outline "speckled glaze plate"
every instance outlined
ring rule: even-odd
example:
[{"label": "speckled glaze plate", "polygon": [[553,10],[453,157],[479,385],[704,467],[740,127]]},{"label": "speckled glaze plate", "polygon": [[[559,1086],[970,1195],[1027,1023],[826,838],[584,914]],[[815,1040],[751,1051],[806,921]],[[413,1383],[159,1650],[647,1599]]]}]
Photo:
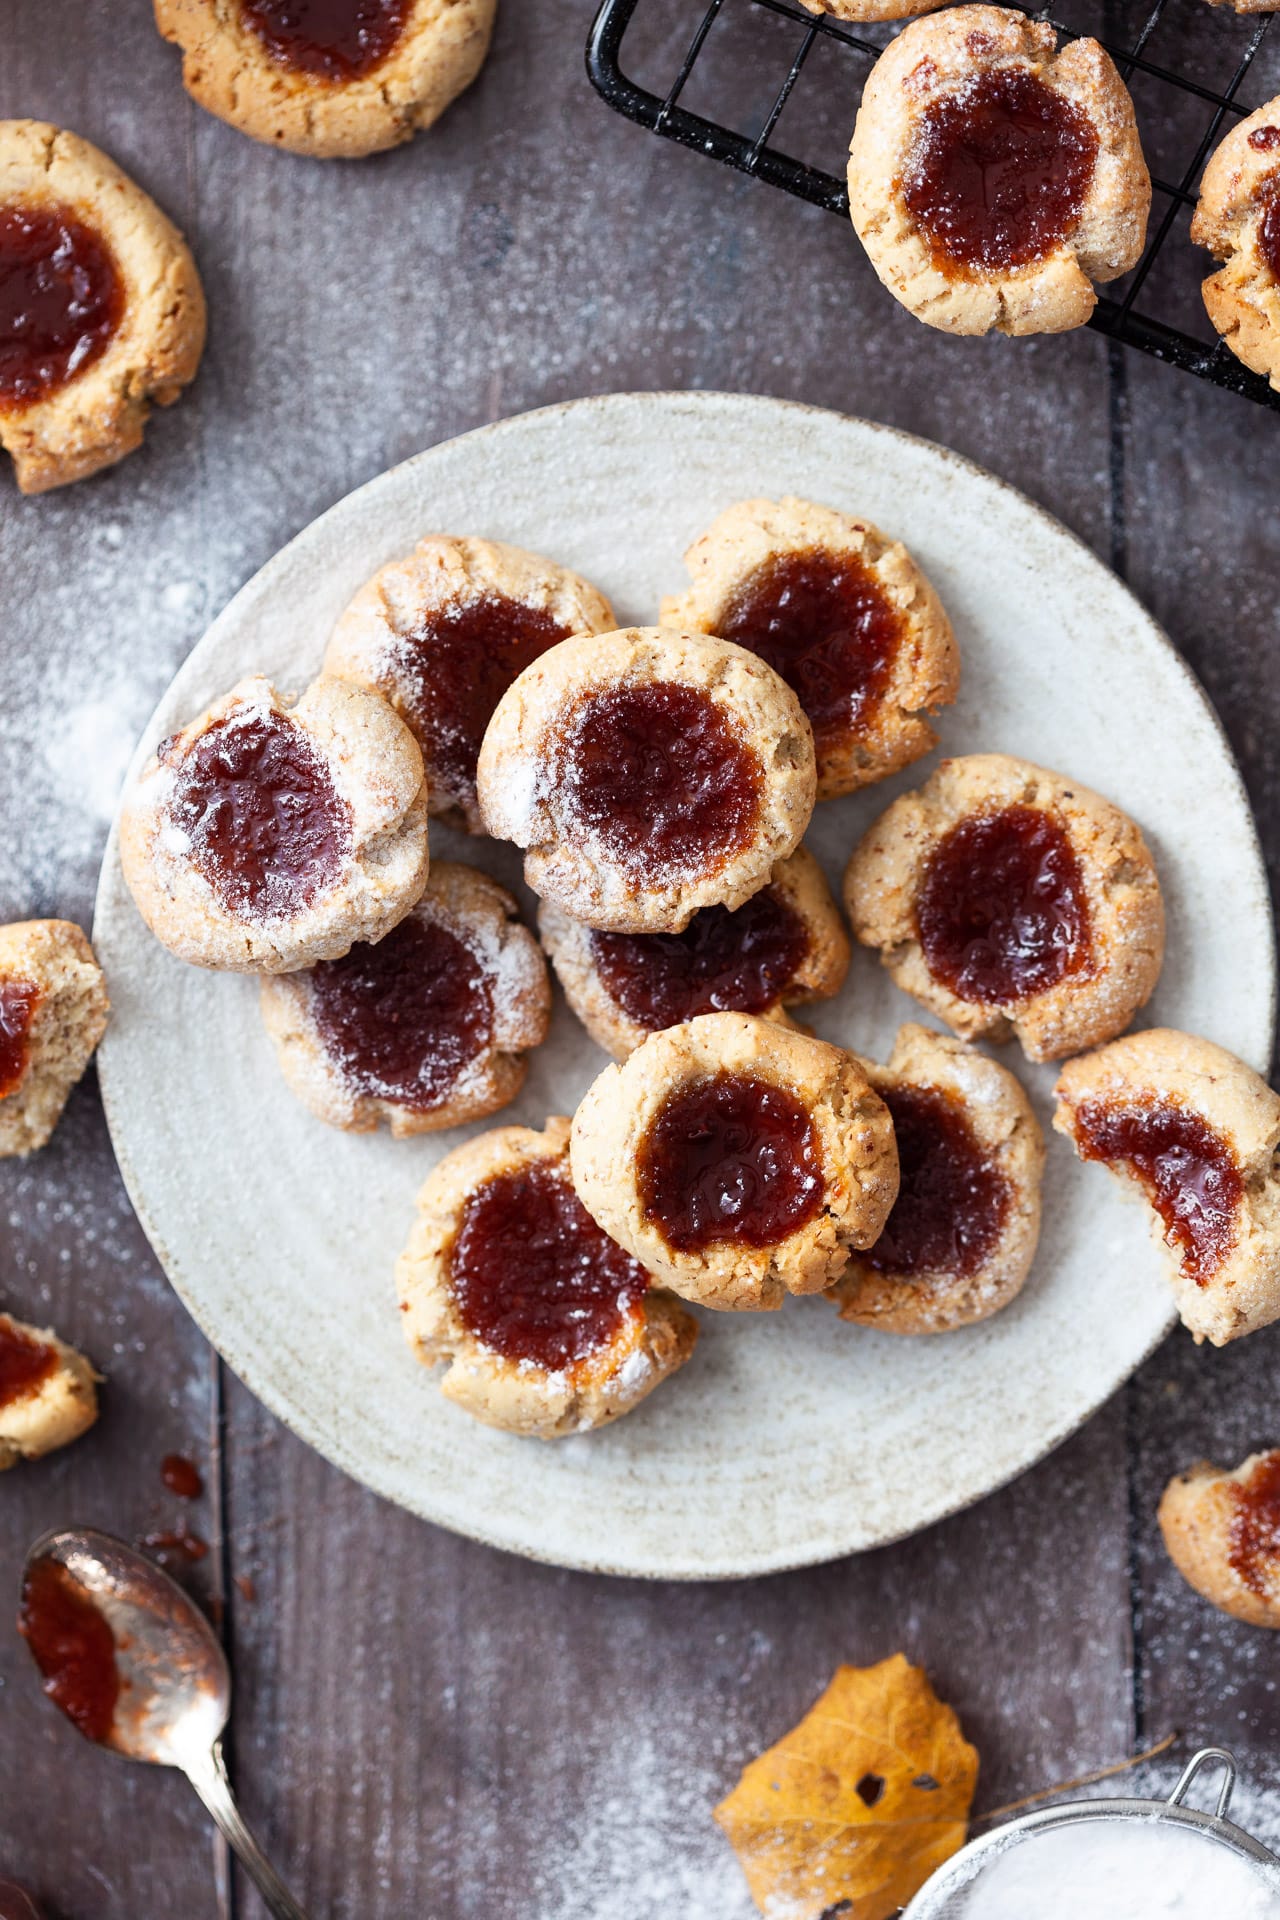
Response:
[{"label": "speckled glaze plate", "polygon": [[[632,1415],[604,1431],[545,1445],[486,1430],[446,1403],[402,1342],[391,1274],[423,1175],[460,1134],[400,1142],[327,1130],[287,1092],[259,1022],[255,982],[184,967],[150,938],[126,894],[113,835],[101,877],[94,934],[116,1010],[99,1062],[111,1132],[130,1196],[172,1283],[231,1368],[305,1440],[372,1488],[437,1523],[505,1548],[572,1567],[681,1579],[739,1576],[808,1563],[891,1541],[981,1497],[1053,1447],[1107,1398],[1170,1327],[1171,1307],[1141,1210],[1051,1134],[1040,1257],[1022,1297],[987,1325],[913,1341],[844,1327],[821,1299],[762,1316],[706,1315],[694,1360]],[[1246,798],[1218,722],[1185,665],[1129,592],[1071,535],[1015,491],[942,449],[865,422],[757,397],[653,394],[587,399],[504,422],[427,451],[352,494],[301,534],[240,591],[188,659],[153,716],[140,755],[250,669],[296,691],[315,673],[332,621],[364,578],[430,530],[487,535],[549,553],[600,584],[626,622],[652,621],[662,594],[684,586],[683,549],[732,500],[793,492],[867,516],[906,541],[932,576],[956,625],[965,667],[960,701],[941,718],[942,751],[1008,750],[1095,785],[1138,818],[1154,849],[1169,900],[1168,960],[1147,1020],[1205,1034],[1264,1070],[1273,1031],[1274,951],[1266,882]],[[844,995],[811,1014],[819,1034],[881,1056],[913,1008],[866,953],[857,952]],[[558,1001],[552,1032],[506,1122],[568,1114],[604,1060]],[[835,884],[856,836],[894,795],[923,778],[929,762],[869,792],[818,809],[808,839]],[[518,881],[514,849],[433,831],[433,849]],[[1023,1076],[1047,1128],[1053,1071],[1001,1054]]]}]

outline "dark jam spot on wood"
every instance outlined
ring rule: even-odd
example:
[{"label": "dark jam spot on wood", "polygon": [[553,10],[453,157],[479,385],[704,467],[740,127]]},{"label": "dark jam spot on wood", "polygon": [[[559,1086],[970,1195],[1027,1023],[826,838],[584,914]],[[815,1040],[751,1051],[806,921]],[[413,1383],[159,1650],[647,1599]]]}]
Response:
[{"label": "dark jam spot on wood", "polygon": [[536,1163],[489,1179],[469,1196],[450,1257],[451,1284],[458,1311],[468,1330],[486,1347],[511,1360],[528,1362],[552,1372],[564,1371],[608,1344],[644,1296],[650,1282],[647,1272],[595,1224],[577,1197],[564,1172],[553,1165]]},{"label": "dark jam spot on wood", "polygon": [[725,1071],[675,1091],[656,1115],[640,1150],[639,1187],[643,1212],[676,1251],[695,1252],[726,1242],[759,1248],[777,1244],[820,1212],[825,1194],[820,1148],[813,1123],[802,1104],[786,1089],[750,1075]]},{"label": "dark jam spot on wood", "polygon": [[291,914],[308,906],[322,886],[336,878],[349,845],[350,811],[336,790],[325,763],[300,728],[279,712],[246,707],[237,710],[205,731],[175,767],[176,784],[168,815],[170,825],[188,840],[194,859],[226,910],[264,919]]},{"label": "dark jam spot on wood", "polygon": [[1170,1104],[1137,1105],[1114,1102],[1083,1103],[1074,1115],[1074,1138],[1082,1158],[1122,1163],[1145,1190],[1164,1223],[1166,1242],[1180,1254],[1183,1271],[1201,1287],[1209,1282],[1233,1244],[1243,1189],[1242,1174],[1226,1142],[1196,1112]]},{"label": "dark jam spot on wood", "polygon": [[1085,113],[1024,68],[1004,68],[980,76],[928,107],[902,187],[908,208],[920,226],[941,270],[955,274],[1014,270],[1044,259],[1073,231],[1094,175],[1098,138]]},{"label": "dark jam spot on wood", "polygon": [[1257,231],[1258,251],[1273,280],[1280,282],[1280,183],[1273,190],[1264,207]]},{"label": "dark jam spot on wood", "polygon": [[324,1046],[349,1086],[366,1096],[395,1102],[417,1112],[441,1106],[468,1065],[490,1044],[493,1028],[492,995],[487,974],[471,948],[443,927],[411,915],[375,946],[359,945],[341,960],[317,964],[312,971],[312,1014]]},{"label": "dark jam spot on wood", "polygon": [[718,905],[697,912],[683,933],[631,935],[595,932],[591,936],[592,954],[607,991],[628,1018],[640,1026],[655,1032],[710,1011],[727,1010],[759,1014],[778,1003],[803,963],[810,945],[807,925],[776,888],[765,887],[734,912]]},{"label": "dark jam spot on wood", "polygon": [[22,1084],[28,1066],[30,1032],[42,995],[41,990],[35,983],[18,979],[0,980],[0,1099],[10,1095]]},{"label": "dark jam spot on wood", "polygon": [[188,1529],[184,1521],[176,1530],[151,1532],[143,1536],[139,1544],[148,1553],[165,1569],[170,1571],[176,1566],[195,1564],[203,1560],[209,1552],[208,1543],[199,1535]]},{"label": "dark jam spot on wood", "polygon": [[19,1326],[9,1316],[0,1316],[0,1408],[33,1395],[55,1371],[58,1364],[57,1349],[47,1342],[37,1339]]},{"label": "dark jam spot on wood", "polygon": [[64,1566],[50,1558],[36,1560],[24,1579],[18,1625],[44,1678],[44,1690],[89,1740],[102,1741],[110,1734],[121,1684],[116,1664],[114,1639],[108,1622]]},{"label": "dark jam spot on wood", "polygon": [[902,638],[902,621],[871,570],[855,554],[836,554],[818,548],[780,555],[758,568],[745,584],[717,629],[721,636],[758,654],[794,689],[820,743],[864,723],[885,692]]},{"label": "dark jam spot on wood", "polygon": [[746,740],[739,737],[720,707],[701,689],[676,683],[655,682],[621,687],[586,698],[571,720],[564,747],[563,792],[567,832],[587,830],[620,865],[646,877],[713,875],[752,840],[759,817],[763,782],[758,757]]},{"label": "dark jam spot on wood", "polygon": [[1280,150],[1280,127],[1267,125],[1253,130],[1248,137],[1248,145],[1256,151],[1267,151]]},{"label": "dark jam spot on wood", "polygon": [[879,1241],[859,1257],[874,1270],[907,1275],[934,1272],[967,1276],[976,1271],[995,1246],[1007,1216],[1010,1194],[1008,1183],[977,1140],[960,1103],[937,1089],[902,1085],[880,1091],[893,1121],[900,1165],[900,1191]]},{"label": "dark jam spot on wood", "polygon": [[161,1462],[161,1478],[166,1488],[180,1498],[191,1501],[199,1499],[204,1491],[204,1482],[198,1469],[190,1459],[181,1454],[168,1454]]},{"label": "dark jam spot on wood", "polygon": [[927,862],[916,908],[918,934],[930,974],[963,1000],[1002,1005],[1044,992],[1089,964],[1091,956],[1089,916],[1082,874],[1070,841],[1053,815],[1040,808],[1014,806],[964,818],[941,839]]},{"label": "dark jam spot on wood", "polygon": [[18,411],[52,394],[101,356],[121,323],[125,305],[124,286],[105,241],[63,209],[10,207],[0,209],[0,411]]},{"label": "dark jam spot on wood", "polygon": [[1233,1488],[1234,1510],[1230,1524],[1229,1545],[1230,1564],[1245,1585],[1264,1598],[1280,1589],[1280,1450],[1272,1450],[1261,1459],[1247,1479]]},{"label": "dark jam spot on wood", "polygon": [[412,0],[241,0],[242,18],[280,65],[339,84],[366,76],[389,56],[402,34]]}]

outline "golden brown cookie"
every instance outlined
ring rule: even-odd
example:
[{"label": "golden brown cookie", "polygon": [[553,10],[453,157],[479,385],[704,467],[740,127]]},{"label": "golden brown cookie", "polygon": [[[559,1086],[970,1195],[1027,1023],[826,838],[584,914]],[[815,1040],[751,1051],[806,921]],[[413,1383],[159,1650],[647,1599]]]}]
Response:
[{"label": "golden brown cookie", "polygon": [[524,877],[533,891],[581,922],[603,930],[680,932],[698,909],[714,904],[734,909],[765,883],[774,865],[797,847],[813,813],[815,774],[812,733],[795,696],[775,672],[754,655],[712,637],[647,627],[565,641],[528,666],[502,698],[485,735],[478,763],[479,806],[487,831],[527,849]]},{"label": "golden brown cookie", "polygon": [[0,121],[0,443],[12,457],[19,489],[31,495],[86,477],[122,459],[139,446],[152,404],[170,405],[194,377],[205,341],[206,313],[200,278],[183,237],[148,196],[101,151],[76,135],[33,120]]},{"label": "golden brown cookie", "polygon": [[1159,1523],[1170,1558],[1191,1587],[1219,1609],[1253,1626],[1280,1629],[1280,1448],[1250,1455],[1232,1472],[1203,1461],[1169,1482],[1159,1505]]},{"label": "golden brown cookie", "polygon": [[739,502],[720,515],[684,556],[693,582],[687,594],[662,603],[663,625],[717,635],[760,654],[794,689],[815,733],[818,801],[849,793],[904,767],[934,748],[937,736],[922,715],[952,703],[959,688],[960,661],[952,629],[935,591],[905,548],[863,520],[802,499]]},{"label": "golden brown cookie", "polygon": [[262,977],[262,1015],[288,1085],[317,1117],[342,1129],[364,1132],[386,1123],[396,1138],[444,1129],[488,1116],[516,1098],[527,1073],[524,1053],[544,1040],[551,1006],[546,964],[511,895],[489,876],[462,864],[436,863],[421,900],[377,945],[357,945],[341,958],[295,973]]},{"label": "golden brown cookie", "polygon": [[83,1074],[108,1024],[109,1002],[104,977],[81,928],[67,921],[47,920],[0,925],[0,1157],[27,1154],[44,1146],[53,1132],[72,1088]]},{"label": "golden brown cookie", "polygon": [[96,1374],[87,1360],[50,1330],[36,1328],[0,1312],[0,1472],[23,1460],[34,1460],[72,1442],[91,1427],[97,1418]]},{"label": "golden brown cookie", "polygon": [[799,0],[813,14],[825,14],[836,19],[860,23],[868,23],[909,18],[932,11],[945,4],[947,0]]},{"label": "golden brown cookie", "polygon": [[858,940],[879,950],[894,981],[966,1039],[1019,1040],[1031,1060],[1051,1060],[1096,1045],[1122,1031],[1154,990],[1163,957],[1164,917],[1159,883],[1141,831],[1120,809],[1076,782],[1007,755],[985,754],[943,761],[924,787],[897,800],[866,833],[850,859],[845,878],[845,901]]},{"label": "golden brown cookie", "polygon": [[[1239,359],[1280,389],[1280,100],[1279,96],[1235,126],[1216,149],[1204,173],[1198,206],[1191,227],[1191,238],[1225,264],[1202,284],[1205,304],[1213,324]],[[1270,10],[1272,1],[1257,9],[1246,0],[1234,0],[1238,11]]]},{"label": "golden brown cookie", "polygon": [[697,1336],[696,1321],[679,1302],[652,1287],[650,1275],[599,1228],[579,1203],[568,1176],[569,1121],[553,1117],[542,1134],[523,1127],[500,1128],[467,1142],[439,1162],[420,1191],[416,1224],[395,1270],[406,1338],[424,1365],[446,1364],[440,1391],[476,1418],[518,1434],[547,1439],[596,1428],[628,1412],[689,1358]]},{"label": "golden brown cookie", "polygon": [[287,972],[342,955],[357,941],[376,942],[403,918],[422,893],[428,874],[427,812],[420,751],[408,730],[381,696],[335,679],[320,678],[289,708],[264,676],[248,677],[158,748],[125,795],[120,820],[120,854],[125,878],[146,924],[170,951],[194,964],[240,972]]},{"label": "golden brown cookie", "polygon": [[1152,1209],[1153,1236],[1164,1254],[1180,1317],[1196,1338],[1220,1346],[1280,1318],[1280,1097],[1244,1063],[1211,1042],[1165,1028],[1135,1033],[1065,1065],[1058,1079],[1055,1128],[1072,1140],[1081,1158],[1099,1161],[1141,1193]]},{"label": "golden brown cookie", "polygon": [[700,1305],[729,1310],[777,1309],[787,1294],[819,1293],[840,1275],[851,1250],[874,1243],[898,1193],[897,1159],[889,1113],[858,1062],[843,1050],[772,1022],[734,1013],[713,1013],[649,1037],[622,1065],[608,1067],[588,1090],[573,1120],[571,1155],[574,1185],[592,1217],[673,1291]]},{"label": "golden brown cookie", "polygon": [[556,563],[514,547],[481,539],[428,536],[405,558],[386,565],[358,592],[337,623],[325,656],[324,671],[378,690],[389,700],[416,736],[423,752],[430,811],[477,833],[483,831],[476,798],[476,762],[483,735],[498,702],[521,671],[550,647],[576,634],[611,632],[617,624],[608,601],[590,583]]},{"label": "golden brown cookie", "polygon": [[1095,39],[1074,39],[1058,52],[1054,27],[1007,8],[957,6],[908,26],[882,53],[866,83],[851,145],[848,179],[853,224],[881,281],[908,310],[933,327],[959,334],[1060,332],[1084,324],[1097,302],[1093,283],[1111,281],[1135,266],[1143,250],[1151,193],[1131,99],[1110,57]]},{"label": "golden brown cookie", "polygon": [[200,106],[258,141],[316,158],[356,158],[400,144],[431,125],[478,75],[489,46],[497,0],[153,0],[160,34],[183,49],[183,85]]},{"label": "golden brown cookie", "polygon": [[861,1061],[892,1118],[900,1168],[899,1194],[880,1237],[868,1250],[852,1253],[844,1273],[829,1291],[842,1319],[896,1334],[932,1333],[971,1324],[996,1314],[1018,1294],[1032,1266],[1040,1230],[1044,1137],[1025,1093],[1013,1074],[961,1041],[912,1023],[900,1028],[888,1066]]}]

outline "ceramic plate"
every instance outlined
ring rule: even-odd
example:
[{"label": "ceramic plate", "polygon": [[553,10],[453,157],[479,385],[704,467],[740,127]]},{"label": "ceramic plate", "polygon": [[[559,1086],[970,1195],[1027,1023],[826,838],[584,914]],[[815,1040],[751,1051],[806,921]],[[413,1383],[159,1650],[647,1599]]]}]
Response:
[{"label": "ceramic plate", "polygon": [[[742,1576],[837,1556],[915,1531],[1005,1482],[1074,1429],[1120,1384],[1169,1327],[1172,1312],[1141,1210],[1051,1134],[1040,1257],[1021,1298],[989,1324],[916,1341],[844,1327],[821,1299],[762,1316],[706,1315],[694,1360],[632,1415],[605,1431],[545,1445],[489,1431],[446,1403],[403,1344],[391,1277],[423,1176],[460,1133],[402,1142],[332,1132],[287,1092],[258,1019],[256,983],[180,965],[147,934],[123,886],[114,835],[100,880],[95,935],[116,1010],[99,1062],[111,1133],[131,1198],[171,1281],[231,1368],[308,1443],[379,1492],[443,1526],[566,1566],[666,1577]],[[761,398],[693,394],[616,396],[567,404],[480,430],[420,455],[352,494],[294,540],[239,593],[193,652],[155,712],[140,755],[251,669],[296,692],[314,675],[332,622],[364,578],[431,530],[485,535],[548,553],[600,584],[625,622],[652,622],[662,593],[682,589],[684,548],[732,500],[793,492],[867,516],[908,543],[932,577],[954,621],[963,655],[963,693],[939,724],[945,751],[1008,750],[1094,785],[1136,816],[1154,849],[1169,901],[1168,961],[1146,1019],[1208,1036],[1265,1070],[1272,1038],[1274,954],[1264,871],[1242,785],[1215,717],[1183,662],[1127,590],[1070,534],[1010,488],[939,448],[865,422]],[[843,997],[810,1013],[819,1034],[881,1057],[914,1008],[866,953],[857,953]],[[558,1001],[553,1028],[506,1123],[569,1113],[605,1060]],[[893,781],[817,810],[808,840],[835,885],[854,840],[890,799],[928,772],[928,761]],[[437,855],[474,860],[514,886],[520,869],[513,848],[432,831]],[[1048,1127],[1052,1074],[1005,1048]]]}]

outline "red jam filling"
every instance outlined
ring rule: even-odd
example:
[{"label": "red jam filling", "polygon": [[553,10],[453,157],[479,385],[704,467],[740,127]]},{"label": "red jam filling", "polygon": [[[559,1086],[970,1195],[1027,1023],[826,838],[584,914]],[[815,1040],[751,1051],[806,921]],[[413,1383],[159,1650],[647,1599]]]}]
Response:
[{"label": "red jam filling", "polygon": [[203,1478],[195,1465],[186,1455],[170,1454],[164,1457],[161,1464],[161,1479],[166,1488],[180,1498],[190,1501],[199,1500],[204,1490]]},{"label": "red jam filling", "polygon": [[760,1014],[778,1003],[805,960],[810,942],[807,926],[777,888],[765,887],[734,912],[719,905],[699,910],[682,933],[631,935],[595,932],[590,937],[594,961],[608,993],[626,1016],[637,1025],[656,1032],[707,1012],[725,1010]]},{"label": "red jam filling", "polygon": [[38,402],[61,387],[100,357],[119,327],[125,308],[124,286],[106,242],[63,208],[0,207],[0,411],[16,411]]},{"label": "red jam filling", "polygon": [[277,62],[284,66],[334,83],[362,79],[385,60],[401,37],[413,0],[241,0],[242,18]]},{"label": "red jam filling", "polygon": [[648,1272],[599,1228],[578,1199],[564,1172],[552,1164],[535,1162],[487,1180],[469,1196],[449,1260],[454,1301],[466,1327],[484,1346],[509,1359],[528,1363],[559,1373],[608,1345],[630,1315],[636,1312],[649,1284]]},{"label": "red jam filling", "polygon": [[44,1690],[87,1738],[100,1742],[109,1738],[121,1685],[115,1657],[115,1642],[108,1622],[64,1566],[50,1558],[38,1559],[25,1574],[18,1625],[44,1678]]},{"label": "red jam filling", "polygon": [[1227,1143],[1196,1112],[1171,1104],[1141,1105],[1102,1101],[1083,1104],[1074,1115],[1074,1137],[1082,1158],[1123,1164],[1145,1191],[1165,1225],[1165,1241],[1179,1252],[1183,1271],[1201,1287],[1208,1283],[1233,1245],[1244,1180]]},{"label": "red jam filling", "polygon": [[0,1099],[16,1091],[24,1079],[29,1062],[29,1041],[34,1018],[42,996],[41,989],[34,983],[19,979],[0,980]]},{"label": "red jam filling", "polygon": [[1265,204],[1257,230],[1257,240],[1258,252],[1274,281],[1280,282],[1280,182],[1277,183]]},{"label": "red jam filling", "polygon": [[677,1252],[697,1252],[727,1241],[758,1249],[779,1243],[821,1212],[825,1194],[820,1145],[812,1120],[800,1102],[784,1087],[746,1074],[724,1071],[673,1092],[656,1116],[640,1149],[639,1190],[644,1213]]},{"label": "red jam filling", "polygon": [[1053,815],[1043,809],[1017,805],[964,818],[943,837],[928,859],[916,906],[917,930],[929,973],[963,1000],[1001,1006],[1044,992],[1091,962],[1089,913],[1082,874],[1070,840]]},{"label": "red jam filling", "polygon": [[1093,177],[1099,139],[1088,117],[1072,102],[1024,68],[1009,67],[982,74],[928,107],[902,187],[906,203],[929,243],[938,267],[949,273],[1001,272],[1028,266],[1049,256],[1076,227]]},{"label": "red jam filling", "polygon": [[1267,125],[1253,130],[1248,137],[1248,145],[1256,151],[1266,152],[1280,149],[1280,127]]},{"label": "red jam filling", "polygon": [[58,1364],[57,1350],[47,1342],[37,1339],[21,1328],[7,1316],[0,1316],[0,1407],[6,1407],[36,1393],[55,1371]]},{"label": "red jam filling", "polygon": [[311,971],[312,1015],[324,1046],[349,1086],[361,1094],[423,1112],[443,1104],[466,1067],[490,1044],[493,1028],[492,994],[487,974],[470,947],[441,925],[411,915],[376,945],[357,945],[342,959],[317,964]]},{"label": "red jam filling", "polygon": [[907,1276],[933,1272],[967,1278],[977,1270],[995,1248],[1007,1216],[1011,1194],[1007,1181],[978,1142],[959,1101],[932,1087],[896,1086],[880,1091],[893,1121],[900,1164],[900,1192],[879,1240],[859,1258],[873,1270]]},{"label": "red jam filling", "polygon": [[1262,1458],[1245,1481],[1233,1488],[1234,1510],[1230,1525],[1229,1563],[1245,1585],[1262,1597],[1267,1597],[1275,1588],[1280,1577],[1280,1450],[1273,1450]]},{"label": "red jam filling", "polygon": [[350,844],[350,810],[336,791],[327,766],[301,729],[278,711],[244,707],[208,728],[177,762],[175,792],[168,811],[169,825],[183,836],[215,895],[227,911],[263,918],[291,915],[307,907],[322,887],[336,879]]}]

